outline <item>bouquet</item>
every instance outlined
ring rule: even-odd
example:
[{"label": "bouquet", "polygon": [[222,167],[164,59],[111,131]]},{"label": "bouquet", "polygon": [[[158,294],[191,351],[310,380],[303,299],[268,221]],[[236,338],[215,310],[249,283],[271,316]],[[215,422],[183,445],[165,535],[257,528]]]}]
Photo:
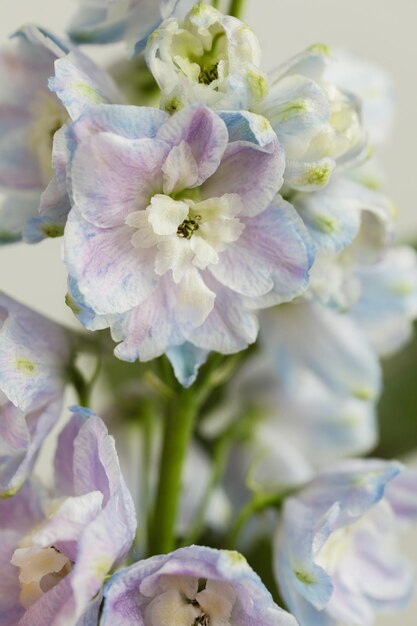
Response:
[{"label": "bouquet", "polygon": [[[40,244],[45,238],[60,237],[68,279],[66,303],[79,322],[78,329],[64,327],[0,293],[0,626],[372,626],[376,613],[401,609],[414,588],[412,568],[397,546],[398,533],[417,518],[417,475],[380,448],[377,407],[382,391],[381,359],[398,351],[412,338],[412,324],[417,315],[417,256],[412,247],[394,243],[395,204],[383,192],[383,176],[375,153],[390,127],[393,89],[383,69],[319,43],[264,73],[259,40],[243,19],[244,1],[140,0],[82,0],[63,40],[36,24],[23,26],[0,51],[0,184],[4,192],[0,212],[0,243]],[[96,62],[87,44],[108,45],[118,42],[125,55],[106,67]],[[53,465],[39,473],[38,457],[52,428],[58,431]],[[68,386],[77,393],[77,404],[66,408],[65,395]],[[401,430],[403,424],[392,411],[388,418]]]}]

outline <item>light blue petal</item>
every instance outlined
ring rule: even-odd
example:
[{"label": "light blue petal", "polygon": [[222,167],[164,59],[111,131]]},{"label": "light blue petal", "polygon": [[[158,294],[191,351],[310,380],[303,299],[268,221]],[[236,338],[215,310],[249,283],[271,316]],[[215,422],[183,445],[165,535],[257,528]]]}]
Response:
[{"label": "light blue petal", "polygon": [[180,384],[187,388],[191,386],[195,381],[198,375],[199,369],[207,360],[209,352],[198,348],[189,342],[183,344],[169,349],[166,354],[171,363],[176,377]]}]

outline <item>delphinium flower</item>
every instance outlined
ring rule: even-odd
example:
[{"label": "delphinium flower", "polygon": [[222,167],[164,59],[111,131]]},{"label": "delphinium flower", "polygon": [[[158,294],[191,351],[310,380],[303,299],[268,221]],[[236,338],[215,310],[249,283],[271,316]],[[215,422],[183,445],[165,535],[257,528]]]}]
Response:
[{"label": "delphinium flower", "polygon": [[73,19],[69,29],[71,37],[79,43],[109,43],[124,40],[138,53],[145,44],[147,38],[163,19],[174,13],[180,14],[192,6],[195,0],[97,0],[93,3],[88,0],[80,0],[79,11]]},{"label": "delphinium flower", "polygon": [[89,329],[110,326],[115,340],[122,341],[116,349],[116,355],[126,360],[149,360],[187,342],[200,349],[231,353],[241,350],[256,339],[258,328],[250,301],[264,297],[274,303],[290,300],[306,289],[312,257],[310,239],[299,217],[292,207],[277,195],[284,165],[282,151],[269,125],[263,118],[249,113],[232,113],[221,116],[202,106],[186,108],[171,117],[155,108],[103,106],[87,111],[71,128],[73,154],[69,171],[73,202],[65,233],[65,260],[71,277],[73,306]]},{"label": "delphinium flower", "polygon": [[[23,237],[29,241],[38,241],[44,237],[61,235],[70,206],[66,188],[64,127],[71,118],[75,119],[87,106],[101,102],[120,102],[122,98],[112,80],[103,70],[77,49],[73,49],[50,33],[34,26],[27,26],[18,31],[11,42],[0,51],[0,80],[8,88],[3,90],[0,99],[0,123],[2,130],[0,149],[0,184],[7,192],[1,208],[0,242],[7,243]],[[65,104],[66,108],[48,87],[48,81],[55,73],[54,88]],[[54,143],[54,156],[51,162],[51,156]]]},{"label": "delphinium flower", "polygon": [[36,482],[28,482],[17,496],[0,502],[0,524],[2,572],[2,582],[0,586],[0,613],[4,626],[30,626],[40,623],[50,626],[85,626],[97,623],[103,582],[114,566],[126,556],[135,535],[136,518],[132,500],[121,475],[114,443],[102,421],[89,410],[74,407],[71,418],[59,437],[55,460],[55,477],[54,494],[50,496],[43,492]]},{"label": "delphinium flower", "polygon": [[210,5],[198,2],[183,20],[172,18],[163,22],[160,28],[149,38],[146,51],[148,65],[161,90],[163,108],[170,112],[183,108],[186,104],[199,103],[206,104],[216,109],[230,110],[249,109],[265,97],[269,87],[266,78],[260,67],[261,52],[259,42],[250,28],[234,17],[225,15]]},{"label": "delphinium flower", "polygon": [[417,474],[400,474],[403,469],[399,463],[371,459],[347,462],[318,476],[299,493],[284,503],[282,526],[277,533],[275,549],[275,571],[283,598],[301,626],[371,625],[376,611],[399,610],[409,597],[413,586],[413,576],[409,563],[397,553],[396,536],[406,522],[415,519]]},{"label": "delphinium flower", "polygon": [[139,623],[145,626],[170,626],[219,625],[235,624],[241,626],[249,626],[256,623],[265,626],[295,626],[296,622],[291,615],[278,607],[259,578],[249,566],[245,558],[240,553],[197,546],[190,546],[165,555],[160,555],[137,563],[117,573],[106,586],[104,607],[101,620],[102,626],[109,626],[116,623],[120,626],[133,626]]},{"label": "delphinium flower", "polygon": [[31,472],[43,440],[57,421],[61,411],[64,390],[68,377],[67,371],[72,362],[75,345],[74,339],[69,331],[0,293],[0,492],[1,496],[14,494],[21,486]]},{"label": "delphinium flower", "polygon": [[285,184],[288,188],[309,191],[321,188],[327,184],[335,168],[342,168],[366,155],[367,136],[361,122],[359,100],[350,93],[327,78],[326,71],[332,62],[330,50],[324,45],[313,46],[282,65],[266,76],[260,68],[260,46],[251,29],[239,20],[223,14],[209,5],[199,2],[183,20],[172,18],[163,22],[148,40],[146,55],[149,67],[161,89],[161,105],[168,111],[176,110],[191,102],[205,103],[216,109],[247,109],[261,114],[269,120],[286,152]]}]

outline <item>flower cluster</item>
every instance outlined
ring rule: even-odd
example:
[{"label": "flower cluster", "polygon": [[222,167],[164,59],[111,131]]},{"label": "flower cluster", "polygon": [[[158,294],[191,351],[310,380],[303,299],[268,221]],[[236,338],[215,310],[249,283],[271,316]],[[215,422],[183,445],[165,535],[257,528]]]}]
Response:
[{"label": "flower cluster", "polygon": [[[254,626],[371,626],[376,611],[398,610],[412,594],[412,572],[395,545],[398,532],[417,517],[417,475],[395,460],[351,458],[371,452],[379,440],[377,405],[383,389],[380,358],[396,352],[410,339],[417,314],[417,255],[411,246],[395,244],[395,206],[386,196],[374,148],[385,139],[392,117],[391,85],[383,70],[317,43],[268,73],[262,69],[260,41],[238,14],[243,3],[231,2],[229,16],[212,4],[187,0],[82,0],[64,40],[33,24],[19,29],[0,51],[0,79],[6,87],[0,94],[0,187],[0,244],[34,243],[60,236],[68,279],[67,304],[84,329],[72,332],[0,292],[0,622],[2,626]],[[81,44],[108,44],[125,41],[131,58],[105,70]],[[58,431],[54,461],[46,472],[43,454]],[[61,423],[68,387],[78,396]],[[98,363],[92,375],[87,373],[86,356]]]}]

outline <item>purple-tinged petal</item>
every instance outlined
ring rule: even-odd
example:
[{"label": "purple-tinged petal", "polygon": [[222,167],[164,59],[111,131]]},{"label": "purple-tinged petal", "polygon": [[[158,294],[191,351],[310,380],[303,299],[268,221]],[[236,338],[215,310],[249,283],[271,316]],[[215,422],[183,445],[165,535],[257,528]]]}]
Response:
[{"label": "purple-tinged petal", "polygon": [[123,225],[129,213],[146,208],[149,204],[152,196],[162,191],[162,166],[168,154],[169,147],[163,142],[149,139],[131,140],[109,133],[101,133],[82,143],[76,151],[71,168],[72,193],[75,205],[83,217],[96,226],[104,228]]},{"label": "purple-tinged petal", "polygon": [[229,144],[217,170],[202,186],[201,190],[203,198],[217,197],[233,193],[239,194],[244,206],[243,215],[253,217],[265,210],[279,190],[283,183],[284,154],[276,139],[265,148],[245,141],[239,141]]},{"label": "purple-tinged petal", "polygon": [[159,140],[166,142],[173,146],[177,146],[184,141],[190,148],[198,169],[198,177],[193,187],[201,184],[216,171],[226,149],[228,141],[228,134],[226,126],[219,116],[206,107],[198,106],[186,108],[172,116],[160,129],[157,136]]},{"label": "purple-tinged petal", "polygon": [[154,273],[152,263],[148,261],[152,258],[152,252],[142,248],[134,248],[131,243],[132,229],[125,225],[104,229],[98,228],[85,221],[75,208],[69,215],[65,233],[65,260],[70,273],[77,283],[77,287],[85,300],[85,304],[92,306],[97,313],[110,314],[128,310],[142,302],[151,294],[157,279]]},{"label": "purple-tinged petal", "polygon": [[255,217],[244,220],[245,229],[239,239],[228,247],[220,256],[220,262],[209,269],[219,282],[245,296],[254,297],[260,296],[272,291],[275,296],[277,304],[288,301],[301,294],[308,286],[308,273],[312,262],[311,255],[313,247],[308,234],[296,212],[290,204],[279,197],[270,207]]},{"label": "purple-tinged petal", "polygon": [[200,348],[205,350],[219,352],[223,354],[230,354],[242,350],[255,341],[258,331],[258,322],[256,316],[245,308],[242,297],[223,286],[205,272],[203,276],[206,284],[216,295],[213,309],[203,324],[189,333],[187,339]]}]

